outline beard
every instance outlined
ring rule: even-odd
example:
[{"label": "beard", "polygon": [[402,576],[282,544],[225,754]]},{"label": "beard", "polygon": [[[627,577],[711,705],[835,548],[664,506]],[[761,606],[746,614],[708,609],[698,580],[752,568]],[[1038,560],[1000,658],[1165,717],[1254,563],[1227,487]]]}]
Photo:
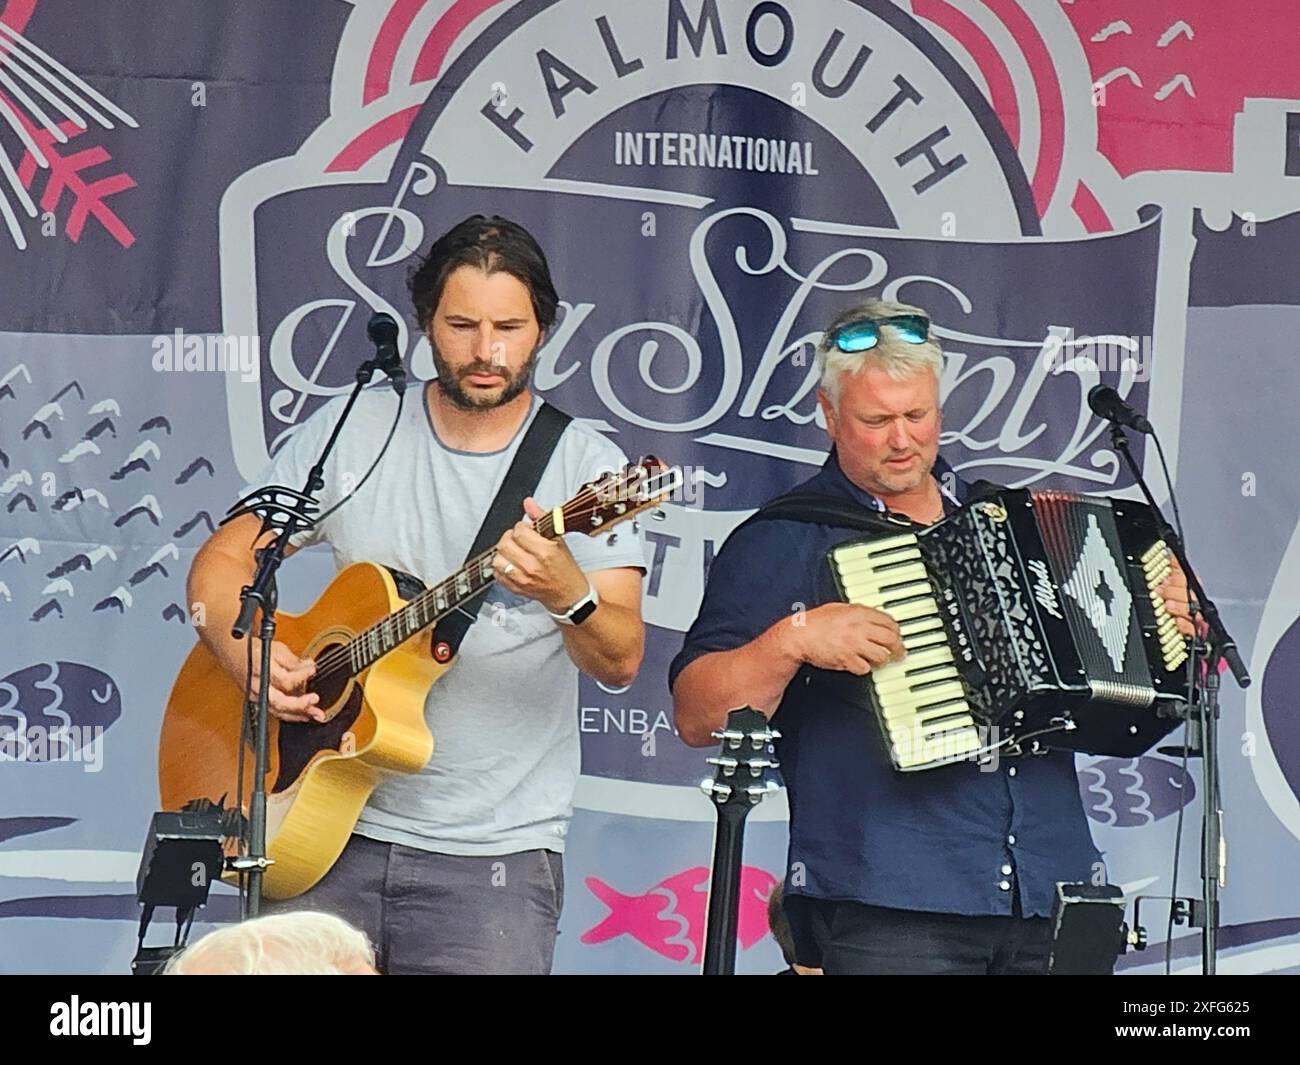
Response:
[{"label": "beard", "polygon": [[874,473],[878,489],[889,495],[895,495],[914,490],[923,483],[930,474],[934,461],[927,462],[922,454],[914,457],[912,469],[904,472],[897,472],[890,469],[882,462]]},{"label": "beard", "polygon": [[[519,396],[528,388],[540,346],[532,352],[526,361],[516,373],[512,374],[506,367],[477,361],[457,372],[448,364],[435,345],[431,345],[432,359],[437,372],[436,383],[443,395],[457,408],[467,411],[481,411],[495,409],[511,402]],[[463,378],[476,373],[501,375],[505,382],[504,388],[497,395],[475,395],[466,390],[462,382]]]}]

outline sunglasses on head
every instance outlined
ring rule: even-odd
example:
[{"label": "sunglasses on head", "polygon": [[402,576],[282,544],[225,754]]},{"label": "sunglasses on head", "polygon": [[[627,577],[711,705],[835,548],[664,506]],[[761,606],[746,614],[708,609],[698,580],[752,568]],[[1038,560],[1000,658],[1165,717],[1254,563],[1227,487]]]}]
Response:
[{"label": "sunglasses on head", "polygon": [[832,345],[846,353],[856,353],[872,349],[879,343],[881,326],[888,326],[904,342],[912,344],[924,344],[929,338],[929,319],[921,314],[904,314],[878,318],[864,318],[849,322],[835,329],[829,338]]}]

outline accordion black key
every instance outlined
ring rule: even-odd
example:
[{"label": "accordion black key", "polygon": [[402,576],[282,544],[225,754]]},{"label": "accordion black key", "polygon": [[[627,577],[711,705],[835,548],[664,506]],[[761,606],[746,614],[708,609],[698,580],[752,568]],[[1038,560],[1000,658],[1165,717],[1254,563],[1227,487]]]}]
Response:
[{"label": "accordion black key", "polygon": [[934,525],[849,541],[831,550],[829,560],[842,599],[883,610],[899,622],[907,657],[860,678],[897,770],[912,771],[975,757],[990,743],[1026,744],[1112,756],[1138,756],[1179,725],[1178,711],[1187,698],[1187,644],[1155,589],[1171,571],[1170,557],[1148,506],[1130,501],[1065,493],[1013,490],[978,499]]}]

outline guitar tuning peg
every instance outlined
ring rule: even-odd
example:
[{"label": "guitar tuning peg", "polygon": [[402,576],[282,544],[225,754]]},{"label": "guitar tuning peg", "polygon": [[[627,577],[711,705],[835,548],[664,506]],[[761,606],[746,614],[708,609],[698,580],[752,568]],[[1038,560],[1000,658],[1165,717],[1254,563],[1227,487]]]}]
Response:
[{"label": "guitar tuning peg", "polygon": [[761,784],[748,785],[743,791],[751,804],[755,805],[781,788],[774,781],[769,780]]},{"label": "guitar tuning peg", "polygon": [[618,537],[618,533],[611,533],[606,541],[607,546],[614,546],[616,542]]},{"label": "guitar tuning peg", "polygon": [[737,759],[726,756],[717,756],[706,759],[707,763],[719,767],[724,775],[729,776],[734,774],[739,763]]},{"label": "guitar tuning peg", "polygon": [[732,794],[732,787],[728,784],[706,778],[700,782],[699,788],[705,795],[718,802],[726,802]]},{"label": "guitar tuning peg", "polygon": [[631,525],[631,529],[634,534],[639,533],[640,529],[640,523],[638,519],[634,519]]}]

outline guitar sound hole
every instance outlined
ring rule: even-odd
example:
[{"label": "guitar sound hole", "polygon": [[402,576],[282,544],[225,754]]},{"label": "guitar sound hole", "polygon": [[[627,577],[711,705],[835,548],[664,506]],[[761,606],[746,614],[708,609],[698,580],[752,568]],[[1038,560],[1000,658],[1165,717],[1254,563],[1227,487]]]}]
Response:
[{"label": "guitar sound hole", "polygon": [[[309,722],[303,723],[281,722],[278,735],[279,771],[271,792],[278,793],[293,785],[316,754],[326,750],[339,751],[342,745],[344,735],[351,730],[360,713],[363,695],[360,686],[356,686],[331,720],[323,723]],[[309,683],[307,690],[320,695],[319,707],[328,710],[341,698],[350,679],[345,670],[322,672]],[[315,657],[318,662],[332,649],[329,645],[315,650]]]},{"label": "guitar sound hole", "polygon": [[[319,707],[327,711],[338,702],[351,678],[347,666],[339,666],[333,669],[323,669],[308,682],[307,691],[317,693],[320,697]],[[330,658],[337,659],[341,653],[341,644],[329,644],[317,649],[313,654],[318,664]]]}]

